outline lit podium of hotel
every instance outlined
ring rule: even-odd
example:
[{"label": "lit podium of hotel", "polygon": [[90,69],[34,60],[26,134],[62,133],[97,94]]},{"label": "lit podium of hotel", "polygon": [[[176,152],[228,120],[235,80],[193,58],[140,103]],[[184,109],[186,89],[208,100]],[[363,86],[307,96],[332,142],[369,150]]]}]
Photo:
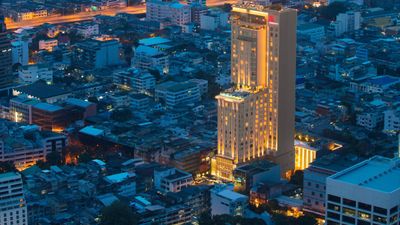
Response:
[{"label": "lit podium of hotel", "polygon": [[268,159],[280,165],[283,177],[289,176],[294,167],[295,158],[293,141],[294,137],[295,87],[296,41],[296,20],[297,14],[296,10],[274,5],[270,6],[262,6],[245,3],[233,6],[231,18],[232,33],[231,38],[231,72],[233,87],[217,96],[218,106],[218,152],[212,163],[212,174],[222,179],[233,180],[232,172],[238,165],[260,159]]}]

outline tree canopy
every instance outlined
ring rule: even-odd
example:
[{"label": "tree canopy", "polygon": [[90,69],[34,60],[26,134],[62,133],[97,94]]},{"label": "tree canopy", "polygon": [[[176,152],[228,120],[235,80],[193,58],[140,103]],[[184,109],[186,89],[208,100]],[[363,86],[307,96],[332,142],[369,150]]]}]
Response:
[{"label": "tree canopy", "polygon": [[101,214],[101,225],[134,225],[138,224],[138,220],[137,216],[131,208],[125,203],[121,201],[117,201],[112,204],[102,209]]},{"label": "tree canopy", "polygon": [[126,108],[115,109],[111,114],[111,119],[112,119],[118,122],[124,122],[132,118],[132,113],[130,109]]}]

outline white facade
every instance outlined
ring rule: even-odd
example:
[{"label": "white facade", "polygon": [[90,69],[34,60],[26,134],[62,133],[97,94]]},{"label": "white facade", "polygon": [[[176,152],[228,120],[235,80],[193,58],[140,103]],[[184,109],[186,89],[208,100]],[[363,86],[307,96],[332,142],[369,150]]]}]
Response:
[{"label": "white facade", "polygon": [[167,73],[169,69],[169,59],[168,55],[161,51],[155,48],[147,46],[141,45],[136,48],[134,52],[134,56],[132,59],[131,64],[140,69],[152,70],[156,69],[157,70],[161,73]]},{"label": "white facade", "polygon": [[378,111],[379,112],[369,112],[361,113],[356,115],[356,124],[363,127],[367,128],[368,130],[372,130],[377,127],[379,123],[383,121],[384,117],[383,113]]},{"label": "white facade", "polygon": [[84,69],[100,69],[108,66],[112,66],[117,65],[121,63],[120,58],[120,43],[116,40],[88,40],[90,41],[85,41],[77,44],[74,50],[73,55],[73,63],[78,66]]},{"label": "white facade", "polygon": [[198,85],[200,92],[201,95],[204,95],[208,93],[208,81],[203,79],[191,79],[187,81],[195,83]]},{"label": "white facade", "polygon": [[81,35],[85,38],[90,38],[88,37],[99,35],[99,25],[96,23],[84,23],[86,24],[82,24],[76,27],[77,31],[77,34]]},{"label": "white facade", "polygon": [[178,105],[183,104],[188,104],[200,101],[201,97],[199,87],[198,85],[192,82],[186,82],[182,83],[175,83],[161,84],[155,88],[155,95],[156,99],[163,99],[167,107],[171,107],[172,108]]},{"label": "white facade", "polygon": [[40,40],[39,43],[39,50],[45,50],[50,52],[54,50],[53,49],[57,46],[58,46],[58,40],[56,39],[51,39],[47,40]]},{"label": "white facade", "polygon": [[14,64],[19,63],[22,65],[28,65],[29,61],[29,42],[26,40],[17,40],[11,42],[12,48],[12,63]]},{"label": "white facade", "polygon": [[17,21],[25,21],[40,18],[47,17],[48,15],[48,11],[45,9],[40,9],[33,11],[29,11],[29,10],[21,12],[17,12],[15,17],[13,18]]},{"label": "white facade", "polygon": [[225,27],[229,24],[228,23],[229,14],[220,10],[209,10],[206,14],[200,15],[200,28],[204,30],[215,30],[220,27]]},{"label": "white facade", "polygon": [[364,161],[338,173],[327,178],[327,185],[326,189],[327,195],[327,207],[325,217],[327,225],[346,224],[357,224],[361,225],[368,224],[398,224],[400,221],[398,216],[400,207],[400,159],[397,158],[391,159],[379,156],[376,156],[368,160]]},{"label": "white facade", "polygon": [[160,0],[151,0],[146,2],[146,19],[152,21],[160,21],[167,19],[169,19],[172,25],[176,25],[181,26],[191,22],[191,10],[189,5],[182,4],[176,1],[169,2]]},{"label": "white facade", "polygon": [[191,174],[181,170],[174,168],[159,168],[161,169],[156,169],[154,172],[154,184],[155,188],[163,192],[178,192],[182,190],[182,188],[183,188],[187,187],[193,183],[193,178]]},{"label": "white facade", "polygon": [[335,32],[335,36],[339,36],[343,34],[344,33],[359,30],[361,26],[361,13],[359,12],[349,11],[345,13],[341,13],[337,15],[336,20],[333,24]]},{"label": "white facade", "polygon": [[18,75],[21,82],[26,83],[33,83],[39,80],[42,80],[47,82],[48,83],[52,83],[53,81],[53,71],[51,67],[45,64],[36,64],[32,65],[28,65],[21,67],[19,71],[18,70]]},{"label": "white facade", "polygon": [[9,161],[13,162],[17,169],[22,170],[36,164],[36,162],[40,160],[45,161],[48,154],[54,151],[61,154],[62,149],[67,145],[67,140],[65,136],[61,135],[57,135],[52,137],[44,138],[39,142],[37,146],[31,147],[33,146],[21,146],[15,147],[5,146],[4,142],[0,140],[0,162],[5,162]]},{"label": "white facade", "polygon": [[211,194],[211,216],[227,214],[233,216],[244,216],[244,211],[248,204],[248,196],[237,193],[228,187],[222,186],[216,186],[210,190]]},{"label": "white facade", "polygon": [[400,111],[398,110],[388,110],[384,112],[384,132],[391,133],[395,133],[400,131]]},{"label": "white facade", "polygon": [[109,97],[112,101],[114,108],[123,107],[129,107],[131,103],[131,101],[129,95],[123,94],[115,94],[117,95],[113,95],[109,96]]},{"label": "white facade", "polygon": [[11,172],[0,174],[0,212],[0,224],[5,225],[28,225],[28,219],[26,202],[24,197],[23,188],[23,184],[22,179],[20,174]]},{"label": "white facade", "polygon": [[132,89],[132,91],[139,93],[144,93],[154,89],[154,88],[156,84],[156,79],[150,74],[146,72],[141,71],[140,69],[135,68],[131,68],[126,71],[122,71],[114,73],[114,82],[122,88],[127,88]]}]

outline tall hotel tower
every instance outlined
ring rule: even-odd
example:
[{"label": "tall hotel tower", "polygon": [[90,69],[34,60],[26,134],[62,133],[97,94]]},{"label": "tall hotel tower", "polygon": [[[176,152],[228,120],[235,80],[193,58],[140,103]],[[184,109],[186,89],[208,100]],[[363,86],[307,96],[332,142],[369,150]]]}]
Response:
[{"label": "tall hotel tower", "polygon": [[232,173],[236,166],[257,159],[268,159],[280,164],[283,177],[288,176],[294,168],[294,127],[295,93],[296,38],[297,11],[279,6],[263,6],[246,3],[234,6],[232,10],[231,21],[232,30],[231,39],[231,69],[233,88],[225,91],[216,97],[218,104],[218,152],[212,163],[212,174],[222,179],[233,180]]}]

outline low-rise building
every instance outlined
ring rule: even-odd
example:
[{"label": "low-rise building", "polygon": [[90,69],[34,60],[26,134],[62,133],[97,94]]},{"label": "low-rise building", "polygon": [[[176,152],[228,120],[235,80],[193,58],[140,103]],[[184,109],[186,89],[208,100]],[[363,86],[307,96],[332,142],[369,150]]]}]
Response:
[{"label": "low-rise building", "polygon": [[326,225],[346,224],[396,224],[400,222],[399,214],[400,196],[400,180],[398,179],[400,175],[400,160],[397,158],[391,159],[379,156],[374,157],[359,163],[349,168],[339,172],[327,178],[326,193],[327,209],[325,215]]},{"label": "low-rise building", "polygon": [[249,193],[250,189],[256,186],[261,183],[265,183],[276,184],[280,182],[280,165],[270,162],[266,160],[257,161],[239,166],[233,171],[234,181],[234,187],[235,191]]},{"label": "low-rise building", "polygon": [[86,41],[80,42],[75,45],[72,55],[72,63],[78,67],[82,69],[90,70],[97,69],[105,68],[105,67],[117,65],[121,63],[120,56],[120,45],[118,41],[113,39],[110,40],[108,39],[103,40],[99,39],[92,39]]},{"label": "low-rise building", "polygon": [[200,101],[201,97],[199,87],[196,83],[190,82],[185,82],[179,83],[170,81],[172,82],[167,82],[157,85],[155,89],[155,98],[159,100],[162,99],[165,103],[166,106],[172,108],[179,105],[183,105]]},{"label": "low-rise building", "polygon": [[40,40],[39,43],[39,50],[45,50],[51,52],[52,52],[55,47],[58,46],[58,40],[56,39],[49,39],[47,40]]},{"label": "low-rise building", "polygon": [[156,21],[161,22],[168,19],[171,25],[176,25],[181,26],[191,22],[191,9],[189,5],[183,4],[177,1],[152,0],[147,2],[146,7],[146,19],[152,21]]},{"label": "low-rise building", "polygon": [[121,196],[127,197],[131,197],[135,195],[136,193],[136,181],[135,183],[136,174],[128,172],[123,172],[121,173],[109,175],[104,177],[104,181],[108,184],[107,185],[106,189]]},{"label": "low-rise building", "polygon": [[93,36],[99,35],[99,24],[92,22],[88,22],[86,23],[82,23],[76,26],[75,27],[76,31],[77,29],[77,34],[82,36],[85,38],[89,38]]},{"label": "low-rise building", "polygon": [[298,36],[306,39],[312,42],[317,43],[321,41],[325,38],[325,30],[324,26],[318,24],[312,23],[307,23],[303,24],[300,24],[297,28],[297,32]]},{"label": "low-rise building", "polygon": [[138,68],[148,70],[157,70],[161,73],[167,73],[169,69],[169,56],[163,52],[156,48],[148,46],[143,45],[139,45],[134,51],[134,56],[132,59],[131,64]]},{"label": "low-rise building", "polygon": [[67,139],[64,135],[46,131],[40,131],[38,127],[34,125],[28,126],[23,126],[16,123],[0,120],[0,162],[13,162],[18,170],[22,170],[33,165],[39,160],[46,161],[47,154],[54,152],[61,154],[62,150],[67,144]]},{"label": "low-rise building", "polygon": [[228,187],[224,185],[218,185],[210,190],[211,194],[211,215],[213,216],[218,215],[222,215],[227,214],[233,216],[244,216],[244,211],[248,204],[248,196],[240,194],[235,192]]},{"label": "low-rise building", "polygon": [[47,83],[52,83],[53,81],[53,71],[51,67],[47,64],[34,64],[32,65],[26,65],[19,68],[18,74],[19,78],[22,83],[29,83],[27,84],[33,83],[39,80],[43,80]]},{"label": "low-rise building", "polygon": [[154,170],[154,185],[156,189],[161,191],[164,192],[178,192],[192,184],[193,180],[193,178],[191,174],[181,170],[171,167],[162,167]]},{"label": "low-rise building", "polygon": [[142,110],[148,108],[150,103],[150,99],[147,95],[141,94],[134,94],[130,96],[131,102],[131,107],[132,107],[136,109]]},{"label": "low-rise building", "polygon": [[28,225],[28,216],[26,203],[23,190],[23,182],[20,174],[13,172],[8,172],[0,174],[0,190],[2,190],[0,193],[0,199],[1,204],[0,209],[1,210],[0,217],[0,223],[3,225]]},{"label": "low-rise building", "polygon": [[212,31],[217,29],[218,28],[223,28],[227,27],[228,23],[229,14],[219,9],[210,9],[205,13],[201,15],[200,16],[200,28],[204,30],[210,30]]},{"label": "low-rise building", "polygon": [[42,81],[38,81],[24,86],[21,86],[13,89],[13,94],[14,96],[25,95],[27,98],[34,99],[49,103],[51,104],[60,101],[66,100],[71,94],[70,92],[58,87],[54,85],[49,85]]},{"label": "low-rise building", "polygon": [[384,132],[394,134],[400,131],[400,110],[398,109],[396,110],[388,110],[384,112],[384,128],[383,130]]},{"label": "low-rise building", "polygon": [[325,214],[326,204],[326,179],[330,176],[351,166],[361,161],[362,160],[354,156],[341,156],[336,153],[331,153],[320,158],[316,160],[304,171],[303,190],[303,210],[322,216],[326,215]]},{"label": "low-rise building", "polygon": [[127,70],[115,72],[113,75],[114,80],[113,78],[114,83],[118,85],[121,89],[128,90],[132,90],[133,92],[140,93],[147,93],[153,91],[156,84],[156,80],[153,75],[140,69],[136,68],[131,68]]},{"label": "low-rise building", "polygon": [[29,41],[24,38],[19,39],[21,40],[15,40],[11,42],[12,50],[12,63],[14,64],[19,63],[24,66],[29,64]]}]

